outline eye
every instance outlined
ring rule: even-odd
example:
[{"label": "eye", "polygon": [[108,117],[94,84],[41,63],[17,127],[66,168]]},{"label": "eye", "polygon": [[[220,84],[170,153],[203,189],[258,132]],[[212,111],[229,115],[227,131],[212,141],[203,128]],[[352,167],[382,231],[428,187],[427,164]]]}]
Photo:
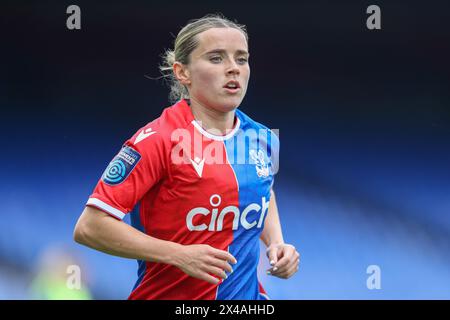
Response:
[{"label": "eye", "polygon": [[222,61],[222,58],[219,56],[214,56],[210,58],[210,61],[214,63],[218,63]]},{"label": "eye", "polygon": [[242,58],[238,58],[237,60],[239,64],[246,64],[248,61],[248,59],[244,57],[240,57]]}]

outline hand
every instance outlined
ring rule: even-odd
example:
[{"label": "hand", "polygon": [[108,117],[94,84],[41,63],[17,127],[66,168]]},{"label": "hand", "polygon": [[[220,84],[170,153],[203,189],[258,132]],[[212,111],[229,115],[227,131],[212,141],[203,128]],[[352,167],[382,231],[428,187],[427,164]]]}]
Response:
[{"label": "hand", "polygon": [[208,245],[200,244],[195,245],[191,245],[181,246],[174,258],[174,265],[190,276],[206,281],[212,284],[217,284],[221,281],[214,276],[224,279],[228,278],[225,271],[230,272],[234,271],[229,263],[236,264],[237,262],[233,255],[226,251],[220,250]]},{"label": "hand", "polygon": [[297,251],[293,245],[287,244],[281,243],[283,244],[274,244],[269,246],[266,251],[269,260],[272,267],[266,273],[280,278],[287,279],[289,278],[297,272],[299,267],[299,261],[300,255]]}]

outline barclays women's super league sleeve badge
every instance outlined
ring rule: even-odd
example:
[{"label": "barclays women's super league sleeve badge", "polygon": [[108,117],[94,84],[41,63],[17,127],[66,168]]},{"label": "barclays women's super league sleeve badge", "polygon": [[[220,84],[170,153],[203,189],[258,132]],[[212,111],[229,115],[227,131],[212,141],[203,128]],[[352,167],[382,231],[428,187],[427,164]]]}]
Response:
[{"label": "barclays women's super league sleeve badge", "polygon": [[141,158],[141,155],[135,150],[128,146],[123,146],[120,152],[116,156],[110,163],[104,172],[102,176],[102,181],[109,185],[117,185],[122,183],[128,177],[135,167]]}]

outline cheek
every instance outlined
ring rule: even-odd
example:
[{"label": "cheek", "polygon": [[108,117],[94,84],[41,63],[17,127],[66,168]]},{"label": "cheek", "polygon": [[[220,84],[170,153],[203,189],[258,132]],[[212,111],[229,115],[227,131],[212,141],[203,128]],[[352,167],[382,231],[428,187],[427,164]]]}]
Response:
[{"label": "cheek", "polygon": [[194,80],[194,84],[196,87],[200,86],[202,87],[206,87],[213,86],[218,79],[219,79],[217,73],[213,68],[198,68],[198,69],[194,71],[195,76]]},{"label": "cheek", "polygon": [[249,86],[248,85],[249,80],[250,76],[250,69],[248,68],[244,68],[246,69],[242,70],[241,75],[242,73],[242,78],[244,79],[245,83],[245,87]]},{"label": "cheek", "polygon": [[247,68],[246,71],[246,77],[248,83],[250,76],[250,68]]}]

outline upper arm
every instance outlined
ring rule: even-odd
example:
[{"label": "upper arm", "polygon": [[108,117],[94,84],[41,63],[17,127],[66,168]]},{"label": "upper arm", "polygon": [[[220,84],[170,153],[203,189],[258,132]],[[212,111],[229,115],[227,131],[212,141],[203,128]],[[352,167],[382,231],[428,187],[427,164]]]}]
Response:
[{"label": "upper arm", "polygon": [[85,221],[90,221],[97,220],[101,218],[108,217],[112,217],[105,212],[97,208],[90,206],[85,206],[85,207],[80,217],[79,222],[80,220]]},{"label": "upper arm", "polygon": [[108,214],[96,208],[89,206],[85,206],[85,207],[76,224],[74,230],[74,240],[77,242],[82,242],[86,237],[86,235],[96,229],[96,225],[105,219],[112,219],[117,220]]}]

